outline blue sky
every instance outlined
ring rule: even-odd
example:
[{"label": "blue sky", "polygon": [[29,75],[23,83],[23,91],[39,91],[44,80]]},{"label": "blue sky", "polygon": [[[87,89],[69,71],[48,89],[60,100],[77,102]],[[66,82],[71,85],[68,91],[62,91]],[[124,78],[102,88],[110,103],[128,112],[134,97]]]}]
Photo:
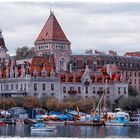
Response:
[{"label": "blue sky", "polygon": [[[99,50],[100,51],[108,52],[109,49],[116,51],[121,55],[128,51],[140,51],[140,3],[136,2],[121,2],[115,3],[93,2],[88,2],[84,3],[80,2],[65,2],[67,1],[61,2],[53,2],[53,7],[55,15],[64,31],[67,37],[71,42],[71,47],[73,52],[83,52],[87,49]],[[3,31],[3,35],[5,39],[5,42],[10,54],[14,54],[16,48],[24,46],[32,47],[34,46],[34,42],[42,28],[49,16],[50,6],[50,2],[44,2],[40,3],[32,2],[8,2],[6,3],[0,3],[0,27]]]}]

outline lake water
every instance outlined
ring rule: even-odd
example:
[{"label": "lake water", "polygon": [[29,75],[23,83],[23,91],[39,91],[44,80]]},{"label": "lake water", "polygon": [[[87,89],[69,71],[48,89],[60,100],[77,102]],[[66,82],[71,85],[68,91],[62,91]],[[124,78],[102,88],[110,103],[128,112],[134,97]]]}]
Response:
[{"label": "lake water", "polygon": [[14,125],[10,125],[2,127],[1,125],[0,130],[0,137],[37,137],[68,137],[73,138],[71,137],[84,138],[121,138],[140,138],[140,126],[74,126],[66,125],[66,126],[62,124],[57,124],[56,127],[57,127],[57,131],[49,132],[43,132],[35,133],[31,133],[30,129],[31,125],[26,125],[22,127],[21,127]]}]

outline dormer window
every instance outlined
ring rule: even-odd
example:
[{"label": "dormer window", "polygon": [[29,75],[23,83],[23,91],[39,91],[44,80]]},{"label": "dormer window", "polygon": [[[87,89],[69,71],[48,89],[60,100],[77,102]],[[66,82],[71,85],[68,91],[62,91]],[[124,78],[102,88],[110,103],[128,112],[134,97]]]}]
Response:
[{"label": "dormer window", "polygon": [[38,75],[38,73],[36,69],[35,69],[33,73],[33,76],[36,78]]},{"label": "dormer window", "polygon": [[43,68],[41,73],[43,78],[45,78],[47,75],[47,73],[44,67]]},{"label": "dormer window", "polygon": [[54,76],[54,72],[52,70],[50,73],[50,77],[53,78]]}]

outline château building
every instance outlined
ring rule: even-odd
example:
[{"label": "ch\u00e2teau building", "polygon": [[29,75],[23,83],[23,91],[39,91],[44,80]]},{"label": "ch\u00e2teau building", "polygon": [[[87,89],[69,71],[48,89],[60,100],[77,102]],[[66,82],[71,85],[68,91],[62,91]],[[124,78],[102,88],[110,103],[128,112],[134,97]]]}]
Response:
[{"label": "ch\u00e2teau building", "polygon": [[[34,43],[35,47],[35,54],[37,55],[30,59],[22,61],[20,60],[14,60],[10,59],[6,64],[6,60],[3,60],[1,64],[0,75],[0,95],[3,96],[27,96],[25,95],[42,97],[47,96],[55,97],[61,100],[71,97],[76,98],[86,98],[95,97],[100,98],[105,91],[107,96],[111,103],[121,95],[128,96],[128,81],[127,77],[124,77],[125,73],[129,71],[138,73],[139,62],[139,58],[133,58],[124,56],[100,54],[101,53],[87,53],[82,55],[76,54],[78,55],[72,54],[70,41],[67,38],[55,16],[53,12],[51,12],[49,17],[43,28]],[[127,64],[127,67],[123,66]]]}]

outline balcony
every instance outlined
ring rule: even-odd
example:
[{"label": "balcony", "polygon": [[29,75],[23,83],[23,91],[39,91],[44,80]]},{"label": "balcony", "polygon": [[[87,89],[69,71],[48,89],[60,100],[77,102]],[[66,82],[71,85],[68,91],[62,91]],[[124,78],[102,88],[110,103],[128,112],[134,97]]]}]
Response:
[{"label": "balcony", "polygon": [[105,92],[103,90],[99,90],[98,89],[97,94],[103,94]]},{"label": "balcony", "polygon": [[68,90],[68,94],[77,94],[77,91],[73,90],[69,91]]}]

